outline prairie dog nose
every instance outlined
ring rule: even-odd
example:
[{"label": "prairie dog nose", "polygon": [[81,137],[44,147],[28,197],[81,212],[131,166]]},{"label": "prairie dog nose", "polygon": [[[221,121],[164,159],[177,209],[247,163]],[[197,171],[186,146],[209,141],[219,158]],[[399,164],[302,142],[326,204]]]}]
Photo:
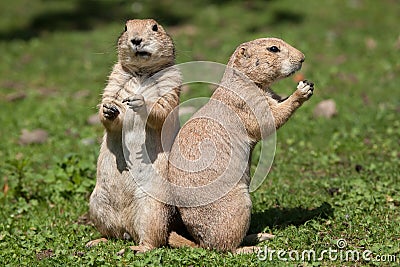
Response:
[{"label": "prairie dog nose", "polygon": [[142,38],[134,37],[136,38],[132,38],[131,41],[131,43],[134,45],[140,45],[142,41]]}]

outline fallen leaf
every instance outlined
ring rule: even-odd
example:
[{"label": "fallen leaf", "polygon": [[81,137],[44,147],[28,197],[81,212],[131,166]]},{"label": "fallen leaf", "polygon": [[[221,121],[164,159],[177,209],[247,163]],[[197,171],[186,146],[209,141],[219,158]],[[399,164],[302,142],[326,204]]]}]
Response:
[{"label": "fallen leaf", "polygon": [[8,178],[6,175],[4,178],[3,192],[6,197],[8,190],[9,192]]},{"label": "fallen leaf", "polygon": [[304,80],[305,78],[305,76],[301,73],[297,73],[293,76],[293,80],[297,83]]}]

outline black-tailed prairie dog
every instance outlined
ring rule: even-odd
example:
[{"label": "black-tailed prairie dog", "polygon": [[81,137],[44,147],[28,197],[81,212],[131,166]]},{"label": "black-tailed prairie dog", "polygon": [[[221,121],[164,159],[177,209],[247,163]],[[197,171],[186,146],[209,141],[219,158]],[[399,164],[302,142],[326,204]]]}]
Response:
[{"label": "black-tailed prairie dog", "polygon": [[[175,53],[173,41],[160,24],[150,18],[143,20],[130,20],[126,22],[125,30],[118,40],[118,61],[114,66],[104,91],[99,109],[99,114],[101,121],[105,128],[105,132],[98,159],[96,185],[91,195],[89,207],[91,220],[103,236],[107,238],[117,238],[132,239],[140,245],[133,248],[139,251],[144,251],[167,244],[167,227],[170,214],[166,206],[150,197],[137,186],[133,178],[137,174],[129,172],[123,149],[124,143],[122,136],[124,131],[130,132],[130,137],[137,138],[134,132],[144,130],[135,128],[138,121],[145,120],[145,140],[132,140],[140,143],[137,150],[141,150],[142,146],[146,147],[148,156],[158,171],[163,174],[167,165],[166,155],[168,148],[161,146],[161,129],[167,117],[179,102],[179,93],[181,82],[180,72],[173,66],[175,62]],[[170,121],[171,141],[177,132],[176,123]],[[103,238],[91,241],[86,246],[92,246],[107,239]],[[133,124],[131,128],[123,126],[124,120]],[[135,153],[143,153],[132,148]],[[131,118],[127,118],[130,111]]]},{"label": "black-tailed prairie dog", "polygon": [[[241,44],[232,55],[220,84],[213,94],[209,102],[198,111],[181,129],[172,147],[169,159],[168,180],[174,184],[182,187],[180,193],[172,192],[173,199],[183,222],[195,242],[190,242],[172,232],[169,242],[172,247],[186,246],[195,246],[223,251],[240,252],[242,248],[238,248],[243,241],[249,228],[252,204],[249,193],[250,174],[249,165],[252,151],[256,143],[276,129],[282,126],[289,118],[313,93],[313,82],[300,81],[295,92],[286,99],[282,99],[270,89],[270,85],[279,80],[289,76],[301,68],[304,58],[304,54],[278,38],[262,38]],[[186,189],[189,193],[185,194]]]}]

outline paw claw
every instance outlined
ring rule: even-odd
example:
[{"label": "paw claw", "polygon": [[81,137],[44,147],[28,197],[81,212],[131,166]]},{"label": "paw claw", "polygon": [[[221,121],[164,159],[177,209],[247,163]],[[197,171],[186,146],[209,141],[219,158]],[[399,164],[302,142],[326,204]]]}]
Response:
[{"label": "paw claw", "polygon": [[137,94],[123,100],[122,103],[126,103],[129,107],[135,111],[135,112],[141,109],[145,104],[144,98],[142,95],[138,94]]},{"label": "paw claw", "polygon": [[112,120],[116,118],[120,113],[118,109],[115,105],[111,104],[103,104],[103,113],[104,117],[110,120]]},{"label": "paw claw", "polygon": [[300,81],[297,87],[298,90],[303,98],[308,99],[313,95],[314,87],[314,83],[306,80],[302,81]]}]

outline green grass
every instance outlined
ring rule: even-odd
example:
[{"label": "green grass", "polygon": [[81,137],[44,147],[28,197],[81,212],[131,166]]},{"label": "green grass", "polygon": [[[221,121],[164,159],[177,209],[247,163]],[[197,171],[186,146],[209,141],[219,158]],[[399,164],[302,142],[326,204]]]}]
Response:
[{"label": "green grass", "polygon": [[[0,3],[0,49],[2,53],[0,64],[0,190],[0,263],[5,266],[258,266],[282,266],[300,264],[304,266],[372,265],[381,266],[397,265],[400,261],[400,119],[400,63],[399,59],[400,37],[398,30],[400,7],[397,1],[312,1],[221,1],[218,5],[208,1],[138,1],[133,5],[127,1],[62,1],[17,0]],[[347,250],[372,251],[372,255],[397,255],[397,262],[331,261],[326,257],[322,260],[301,262],[273,260],[259,261],[255,255],[234,255],[199,249],[179,249],[161,248],[142,255],[126,252],[124,256],[117,256],[116,252],[134,243],[114,240],[89,250],[85,248],[85,242],[101,236],[92,226],[85,224],[82,216],[88,212],[88,198],[95,184],[96,161],[103,129],[101,125],[88,125],[86,119],[95,112],[109,71],[116,60],[115,43],[128,17],[135,18],[155,17],[170,32],[176,44],[178,63],[196,60],[206,60],[225,63],[236,46],[243,42],[260,37],[271,36],[282,38],[302,51],[307,57],[301,74],[316,83],[315,94],[277,134],[277,149],[272,169],[262,187],[253,193],[253,214],[250,232],[266,231],[276,234],[276,239],[260,245],[276,250],[299,251],[313,249],[319,253],[330,248],[336,249],[336,240],[347,240]],[[22,129],[32,130],[43,127],[50,135],[45,144],[19,145],[18,140]],[[318,102],[330,98],[336,101],[339,114],[331,119],[313,118],[313,110]],[[182,101],[199,96],[209,96],[211,92],[206,85],[182,94]],[[290,78],[275,85],[274,90],[287,95],[295,89],[296,83]],[[22,99],[12,101],[6,100],[14,94],[23,94]]]}]

